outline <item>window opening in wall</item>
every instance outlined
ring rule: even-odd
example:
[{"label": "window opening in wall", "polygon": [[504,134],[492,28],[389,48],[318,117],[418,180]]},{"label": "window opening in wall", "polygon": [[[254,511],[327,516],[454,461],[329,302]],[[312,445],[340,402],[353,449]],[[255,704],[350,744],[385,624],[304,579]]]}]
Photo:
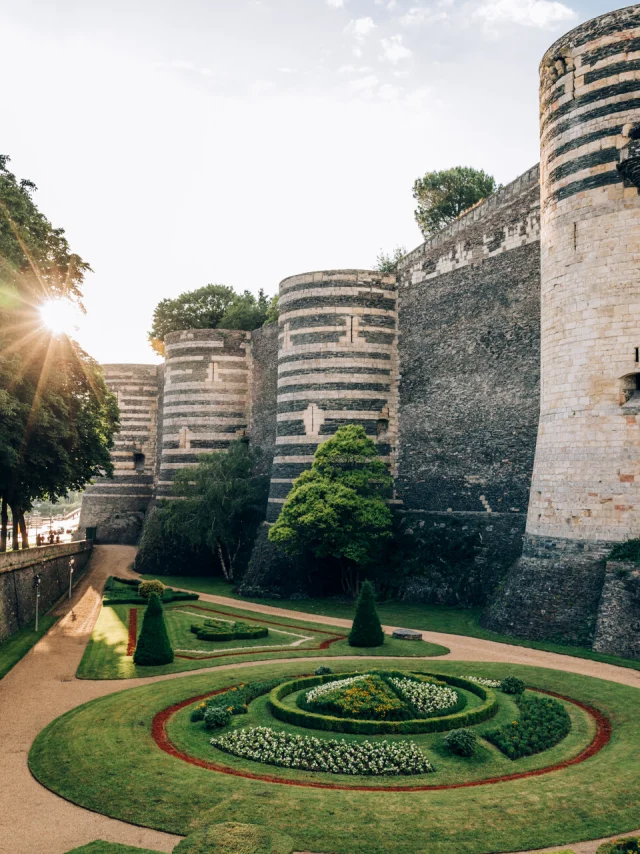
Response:
[{"label": "window opening in wall", "polygon": [[137,473],[143,473],[145,466],[145,455],[142,453],[133,453],[134,464],[134,468]]},{"label": "window opening in wall", "polygon": [[389,422],[387,418],[382,417],[377,419],[377,437],[380,438],[386,436],[387,432],[388,432]]},{"label": "window opening in wall", "polygon": [[640,348],[636,346],[635,351],[635,362],[638,363],[640,362]]}]

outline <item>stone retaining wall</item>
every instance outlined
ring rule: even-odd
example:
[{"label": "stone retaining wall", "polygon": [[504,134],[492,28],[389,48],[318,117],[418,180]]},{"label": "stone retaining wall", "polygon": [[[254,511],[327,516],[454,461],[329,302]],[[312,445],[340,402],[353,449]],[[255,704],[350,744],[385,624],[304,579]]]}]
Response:
[{"label": "stone retaining wall", "polygon": [[609,561],[606,566],[606,571],[599,609],[593,649],[599,652],[640,660],[640,569],[636,564],[616,561]]},{"label": "stone retaining wall", "polygon": [[0,642],[34,621],[36,602],[34,578],[37,573],[41,578],[39,611],[42,615],[53,606],[58,599],[69,590],[69,562],[72,557],[75,561],[73,581],[74,586],[84,574],[91,554],[92,542],[84,540],[79,542],[43,546],[0,554]]}]

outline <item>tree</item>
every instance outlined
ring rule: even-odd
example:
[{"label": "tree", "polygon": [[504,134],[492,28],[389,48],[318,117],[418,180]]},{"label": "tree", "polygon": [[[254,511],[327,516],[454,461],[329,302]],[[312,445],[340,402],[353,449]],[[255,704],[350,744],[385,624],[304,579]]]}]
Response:
[{"label": "tree", "polygon": [[19,181],[7,168],[8,158],[0,155],[0,390],[0,551],[7,548],[8,507],[13,516],[13,547],[18,548],[18,528],[21,532],[23,548],[28,545],[24,515],[36,499],[56,500],[72,489],[82,489],[92,477],[113,473],[109,452],[118,423],[117,403],[104,382],[100,367],[74,342],[65,336],[57,336],[44,328],[38,310],[43,302],[61,297],[81,306],[82,286],[89,265],[70,250],[63,230],[54,228],[33,202],[34,184],[26,180]]},{"label": "tree", "polygon": [[335,435],[317,448],[311,468],[296,479],[277,520],[269,531],[269,541],[283,546],[288,555],[324,561],[332,559],[338,562],[343,590],[353,593],[357,587],[361,569],[374,563],[381,544],[391,536],[391,514],[387,502],[392,480],[385,465],[378,457],[378,450],[361,425],[342,426]]},{"label": "tree", "polygon": [[483,171],[468,167],[459,166],[446,170],[429,172],[414,182],[413,195],[418,202],[415,217],[423,236],[427,238],[454,220],[464,212],[480,201],[486,198],[498,189],[494,178]]},{"label": "tree", "polygon": [[167,532],[187,539],[194,548],[206,548],[219,565],[226,580],[231,581],[237,577],[239,565],[245,557],[253,541],[258,524],[262,521],[269,479],[254,472],[259,452],[250,449],[245,441],[237,440],[230,443],[227,452],[215,452],[201,455],[196,466],[176,472],[172,492],[177,499],[167,504],[163,523]]},{"label": "tree", "polygon": [[356,605],[354,620],[348,639],[348,645],[355,647],[376,647],[384,644],[384,635],[376,609],[374,591],[370,582],[366,579],[362,586]]},{"label": "tree", "polygon": [[393,273],[397,272],[398,264],[401,259],[407,254],[407,250],[405,246],[396,246],[392,253],[386,253],[381,250],[376,259],[376,263],[374,270],[384,273]]},{"label": "tree", "polygon": [[193,291],[186,292],[174,299],[165,299],[160,301],[154,311],[151,331],[148,335],[151,345],[156,352],[164,355],[164,342],[166,335],[170,332],[188,329],[210,328],[241,329],[247,331],[251,331],[260,327],[272,319],[275,310],[277,320],[277,298],[268,298],[261,289],[257,298],[248,290],[239,295],[233,288],[219,284],[210,284]]},{"label": "tree", "polygon": [[135,664],[141,666],[157,666],[172,663],[174,659],[174,654],[169,639],[164,619],[163,610],[160,598],[156,593],[151,593],[145,612],[142,627],[137,643],[133,658]]}]

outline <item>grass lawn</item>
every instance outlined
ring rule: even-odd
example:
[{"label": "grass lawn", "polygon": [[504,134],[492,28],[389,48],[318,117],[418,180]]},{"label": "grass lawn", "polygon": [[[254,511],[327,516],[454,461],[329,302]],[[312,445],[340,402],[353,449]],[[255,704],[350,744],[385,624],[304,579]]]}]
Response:
[{"label": "grass lawn", "polygon": [[[530,685],[562,693],[595,706],[610,718],[613,728],[612,739],[599,753],[578,765],[538,776],[471,788],[412,793],[347,791],[307,788],[236,777],[191,765],[160,750],[150,735],[154,715],[171,704],[235,683],[304,673],[304,663],[251,664],[234,673],[218,671],[159,682],[106,696],[77,708],[53,722],[36,738],[28,761],[35,778],[55,792],[80,805],[120,819],[182,835],[223,820],[255,823],[292,836],[297,850],[357,854],[479,854],[566,845],[573,842],[627,832],[638,827],[640,794],[640,717],[637,713],[640,691],[628,686],[547,669],[491,663],[453,662],[442,660],[420,666],[438,672],[501,678],[510,674],[522,678]],[[364,659],[341,669],[365,670],[376,666],[376,659]],[[409,660],[394,662],[394,669],[409,670],[417,664]],[[517,772],[523,760],[507,763]],[[439,758],[434,746],[435,779]]]},{"label": "grass lawn", "polygon": [[39,618],[38,632],[36,632],[33,626],[25,627],[0,644],[0,680],[4,677],[54,624],[58,618],[52,616],[44,615]]},{"label": "grass lawn", "polygon": [[149,849],[143,849],[121,844],[102,841],[98,840],[83,846],[74,849],[66,854],[159,854],[159,852]]},{"label": "grass lawn", "polygon": [[[176,657],[172,664],[158,667],[139,667],[134,664],[132,655],[127,655],[130,614],[131,608],[137,608],[137,634],[141,630],[144,607],[128,605],[103,606],[77,672],[78,678],[99,679],[118,679],[185,671],[244,661],[290,657],[352,655],[391,655],[417,657],[442,655],[450,651],[445,647],[425,642],[405,641],[386,638],[384,645],[375,649],[350,648],[345,638],[346,631],[337,628],[251,612],[205,602],[180,602],[164,606],[166,625]],[[201,624],[207,617],[242,621],[268,627],[270,633],[266,638],[220,642],[200,641],[190,630],[191,623]],[[321,650],[321,644],[332,640],[328,649]]]},{"label": "grass lawn", "polygon": [[[577,647],[550,642],[532,641],[491,632],[480,625],[481,608],[467,609],[392,601],[379,603],[377,608],[381,621],[387,625],[468,636],[583,658],[633,669],[640,670],[640,661],[599,653],[584,647]],[[275,599],[252,599],[248,601],[325,616],[349,619],[353,617],[354,603],[329,599],[309,599],[297,600]],[[162,576],[162,581],[169,585],[202,593],[229,597],[244,601],[232,591],[232,587],[221,578]],[[153,576],[141,576],[148,579]]]}]

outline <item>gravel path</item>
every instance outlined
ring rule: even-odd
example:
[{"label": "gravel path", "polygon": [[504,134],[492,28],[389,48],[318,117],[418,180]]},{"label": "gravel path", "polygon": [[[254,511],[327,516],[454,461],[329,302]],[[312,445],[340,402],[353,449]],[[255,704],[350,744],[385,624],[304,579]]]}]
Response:
[{"label": "gravel path", "polygon": [[[74,592],[72,600],[59,606],[60,620],[13,669],[0,683],[0,740],[4,760],[0,768],[0,854],[61,854],[95,839],[102,839],[170,853],[180,837],[135,826],[97,814],[71,804],[44,788],[30,775],[27,764],[28,751],[37,734],[51,721],[67,711],[94,698],[127,688],[185,675],[179,674],[122,681],[92,681],[75,679],[75,673],[99,613],[102,590],[108,575],[130,575],[129,567],[136,549],[128,546],[96,546],[89,570]],[[425,639],[447,646],[452,652],[443,658],[462,660],[510,662],[558,669],[640,687],[640,672],[596,662],[472,638],[435,632],[424,632]],[[348,621],[203,594],[201,600],[302,620],[349,628]],[[601,840],[571,846],[577,854],[593,854]],[[222,666],[216,669],[237,669],[253,665],[249,663]],[[208,670],[190,671],[188,676]],[[389,632],[395,627],[384,627]]]}]

